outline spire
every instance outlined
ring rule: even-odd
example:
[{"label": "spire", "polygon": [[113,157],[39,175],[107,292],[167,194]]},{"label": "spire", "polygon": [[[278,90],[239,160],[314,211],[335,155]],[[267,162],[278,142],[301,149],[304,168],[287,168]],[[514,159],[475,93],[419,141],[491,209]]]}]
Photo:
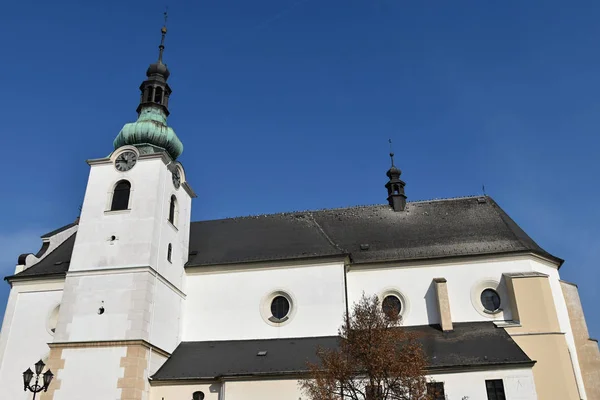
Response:
[{"label": "spire", "polygon": [[396,167],[394,161],[394,153],[392,149],[392,142],[389,138],[391,166],[386,175],[388,176],[389,180],[385,186],[388,192],[388,197],[387,199],[391,207],[396,211],[404,211],[406,204],[406,197],[404,189],[406,183],[400,179],[402,171]]},{"label": "spire", "polygon": [[166,28],[168,16],[168,14],[166,10],[164,13],[164,24],[162,28],[161,29],[161,42],[159,46],[159,50],[158,63],[162,63],[163,54],[164,50],[164,44],[165,38],[167,31],[167,26]]},{"label": "spire", "polygon": [[170,113],[168,109],[169,101],[172,91],[167,82],[170,75],[167,65],[163,63],[164,47],[166,32],[167,12],[164,12],[164,24],[161,30],[161,41],[159,47],[158,61],[150,65],[146,72],[147,79],[140,84],[141,98],[137,108],[138,118],[136,122],[125,125],[113,143],[115,149],[125,145],[133,145],[139,148],[142,153],[167,152],[174,160],[183,152],[183,145],[171,127],[167,126],[167,118]]}]

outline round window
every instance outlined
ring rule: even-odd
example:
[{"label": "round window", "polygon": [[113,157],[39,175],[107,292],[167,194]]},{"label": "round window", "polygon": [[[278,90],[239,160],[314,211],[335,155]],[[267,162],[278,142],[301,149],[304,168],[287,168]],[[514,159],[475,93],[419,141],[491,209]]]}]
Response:
[{"label": "round window", "polygon": [[488,288],[484,290],[481,294],[481,302],[486,312],[495,312],[499,310],[501,302],[500,297],[496,291]]},{"label": "round window", "polygon": [[195,391],[192,396],[192,400],[204,400],[205,396],[203,392],[201,391]]},{"label": "round window", "polygon": [[400,313],[402,309],[402,304],[400,300],[397,296],[393,295],[389,295],[384,298],[382,305],[382,310],[386,316],[390,316],[396,318]]},{"label": "round window", "polygon": [[288,314],[290,310],[290,304],[287,298],[283,296],[279,295],[274,298],[271,303],[271,315],[277,319],[281,319],[285,318]]}]

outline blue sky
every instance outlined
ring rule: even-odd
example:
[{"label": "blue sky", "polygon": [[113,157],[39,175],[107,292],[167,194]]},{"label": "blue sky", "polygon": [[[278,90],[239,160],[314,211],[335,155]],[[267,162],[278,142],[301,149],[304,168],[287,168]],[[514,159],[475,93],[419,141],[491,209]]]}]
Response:
[{"label": "blue sky", "polygon": [[[169,1],[169,29],[165,59],[172,73],[169,83],[173,89],[170,122],[185,145],[182,161],[192,186],[199,195],[192,210],[194,220],[286,211],[384,203],[389,138],[393,138],[409,201],[480,194],[483,187],[543,248],[566,260],[561,270],[562,279],[578,283],[592,337],[600,337],[599,291],[600,228],[599,186],[600,66],[600,2],[549,1],[281,0]],[[133,120],[146,67],[156,59],[165,1],[104,1],[100,2],[23,0],[4,4],[0,19],[2,37],[2,123],[4,195],[0,197],[0,270],[4,276],[12,273],[18,254],[38,251],[41,234],[75,220],[84,194],[88,171],[85,160],[109,155],[113,140],[123,124]],[[0,285],[2,313],[8,292],[8,284]]]}]

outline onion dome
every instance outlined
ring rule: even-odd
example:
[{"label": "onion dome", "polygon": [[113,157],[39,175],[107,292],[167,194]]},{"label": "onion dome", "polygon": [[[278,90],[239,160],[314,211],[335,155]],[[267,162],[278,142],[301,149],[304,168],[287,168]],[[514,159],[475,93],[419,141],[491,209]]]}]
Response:
[{"label": "onion dome", "polygon": [[163,76],[165,81],[167,80],[170,74],[170,73],[166,65],[161,62],[158,62],[151,64],[148,68],[145,75],[150,78],[154,76],[155,75],[161,75]]},{"label": "onion dome", "polygon": [[125,145],[133,145],[139,148],[142,154],[153,153],[162,151],[166,151],[174,161],[183,153],[183,145],[173,129],[167,125],[166,116],[161,108],[147,107],[143,107],[136,122],[129,123],[125,124],[113,143],[115,149]]}]

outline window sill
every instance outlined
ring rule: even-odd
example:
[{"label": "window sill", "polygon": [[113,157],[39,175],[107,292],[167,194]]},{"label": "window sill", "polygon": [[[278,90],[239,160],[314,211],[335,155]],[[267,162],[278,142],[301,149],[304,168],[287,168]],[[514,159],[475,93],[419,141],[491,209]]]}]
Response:
[{"label": "window sill", "polygon": [[167,220],[169,226],[170,225],[177,233],[178,231],[178,229],[171,221]]},{"label": "window sill", "polygon": [[107,215],[124,214],[130,213],[131,211],[131,209],[127,209],[125,210],[108,210],[104,211],[104,214]]},{"label": "window sill", "polygon": [[269,319],[268,317],[269,321],[270,321],[274,323],[282,323],[288,320],[289,318],[289,316],[286,316],[280,319],[273,316],[272,315]]},{"label": "window sill", "polygon": [[493,315],[501,313],[504,310],[501,308],[498,309],[493,311],[486,310],[488,309],[483,309],[483,312],[486,314]]}]

